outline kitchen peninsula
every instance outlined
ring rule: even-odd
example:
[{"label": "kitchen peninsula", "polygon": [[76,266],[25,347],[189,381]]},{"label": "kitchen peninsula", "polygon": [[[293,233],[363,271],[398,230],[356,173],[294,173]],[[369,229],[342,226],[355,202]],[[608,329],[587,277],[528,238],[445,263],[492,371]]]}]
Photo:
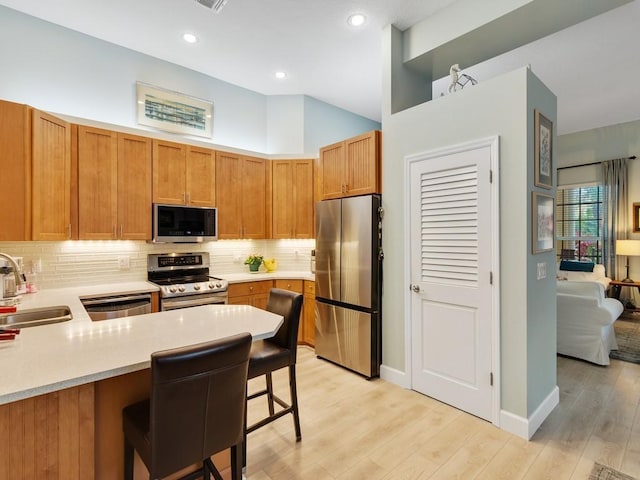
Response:
[{"label": "kitchen peninsula", "polygon": [[83,295],[139,293],[156,291],[156,287],[146,282],[132,282],[123,284],[84,288],[51,289],[25,296],[18,310],[59,305],[69,305],[73,317],[71,321],[22,329],[16,340],[0,342],[0,361],[4,367],[0,379],[0,437],[11,446],[0,462],[0,480],[36,477],[74,479],[116,479],[122,477],[122,450],[120,411],[123,406],[143,398],[148,394],[150,356],[152,352],[211,340],[246,331],[250,332],[255,340],[272,336],[283,322],[280,316],[246,305],[212,305],[95,322],[90,320],[79,299]]}]

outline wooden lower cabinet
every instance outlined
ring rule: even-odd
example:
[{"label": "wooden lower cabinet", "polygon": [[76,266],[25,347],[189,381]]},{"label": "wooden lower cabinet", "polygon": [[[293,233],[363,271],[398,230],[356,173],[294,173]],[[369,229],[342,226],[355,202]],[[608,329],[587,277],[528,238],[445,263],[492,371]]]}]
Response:
[{"label": "wooden lower cabinet", "polygon": [[315,281],[304,281],[304,304],[301,321],[302,343],[312,346],[315,346]]},{"label": "wooden lower cabinet", "polygon": [[3,441],[4,446],[0,461],[0,480],[11,480],[33,478],[68,480],[91,480],[95,478],[94,471],[94,383],[83,385],[14,402],[0,406],[0,437]]},{"label": "wooden lower cabinet", "polygon": [[[296,292],[299,293],[303,293],[303,280],[297,280],[279,279],[274,281],[275,287]],[[303,310],[301,313],[300,322],[298,332],[298,344],[303,343],[303,327],[304,303],[303,306]]]},{"label": "wooden lower cabinet", "polygon": [[269,280],[263,281],[247,282],[230,284],[228,288],[228,303],[238,305],[251,305],[261,309],[266,310],[269,292],[273,285],[273,281]]}]

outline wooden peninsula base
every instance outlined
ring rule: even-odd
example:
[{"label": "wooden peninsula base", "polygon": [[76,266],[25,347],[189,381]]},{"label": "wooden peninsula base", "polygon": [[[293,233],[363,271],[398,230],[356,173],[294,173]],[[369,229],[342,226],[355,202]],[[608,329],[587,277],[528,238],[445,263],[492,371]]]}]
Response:
[{"label": "wooden peninsula base", "polygon": [[[33,478],[68,480],[123,480],[123,439],[121,413],[124,407],[148,397],[150,385],[150,369],[139,371],[18,401],[0,406],[0,436],[7,446],[0,458],[0,480],[15,480]],[[225,479],[230,479],[230,454],[226,451],[213,456],[213,461]],[[136,453],[135,464],[135,480],[148,479],[148,471]],[[167,478],[174,479],[198,467],[194,466]]]}]

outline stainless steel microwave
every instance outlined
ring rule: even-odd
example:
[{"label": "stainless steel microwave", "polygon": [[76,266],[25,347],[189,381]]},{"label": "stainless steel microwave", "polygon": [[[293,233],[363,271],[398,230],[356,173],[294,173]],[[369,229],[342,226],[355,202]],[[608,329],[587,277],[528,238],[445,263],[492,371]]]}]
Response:
[{"label": "stainless steel microwave", "polygon": [[159,204],[153,204],[153,242],[162,243],[198,243],[217,240],[217,209],[212,207],[193,207],[177,205]]}]

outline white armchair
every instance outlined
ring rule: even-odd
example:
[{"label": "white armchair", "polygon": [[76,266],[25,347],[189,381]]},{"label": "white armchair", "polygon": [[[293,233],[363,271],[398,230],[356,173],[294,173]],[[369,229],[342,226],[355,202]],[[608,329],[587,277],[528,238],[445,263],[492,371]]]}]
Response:
[{"label": "white armchair", "polygon": [[600,281],[574,281],[558,280],[557,285],[557,353],[586,360],[601,365],[609,365],[609,351],[618,348],[613,324],[623,311],[623,306],[621,302],[615,299],[605,297],[605,286]]}]

